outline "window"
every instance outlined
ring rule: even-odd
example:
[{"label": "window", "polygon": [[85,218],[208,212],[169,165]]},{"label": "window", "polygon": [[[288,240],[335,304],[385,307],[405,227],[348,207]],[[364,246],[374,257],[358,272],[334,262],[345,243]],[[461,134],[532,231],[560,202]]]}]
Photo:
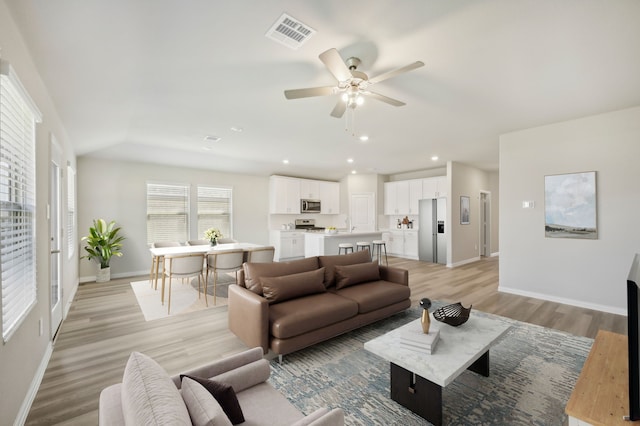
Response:
[{"label": "window", "polygon": [[75,252],[76,242],[76,228],[75,223],[76,219],[75,217],[76,211],[75,192],[75,171],[69,164],[67,167],[67,235],[68,259],[72,258]]},{"label": "window", "polygon": [[213,227],[218,228],[224,237],[231,237],[231,213],[232,189],[206,186],[198,186],[197,191],[197,195],[198,239],[204,238],[204,233],[206,229]]},{"label": "window", "polygon": [[42,121],[40,113],[7,62],[0,61],[0,266],[2,310],[2,335],[5,342],[11,337],[36,302],[35,201],[35,124]]},{"label": "window", "polygon": [[155,242],[184,242],[188,240],[189,232],[189,185],[169,184],[147,183],[147,243],[151,244]]}]

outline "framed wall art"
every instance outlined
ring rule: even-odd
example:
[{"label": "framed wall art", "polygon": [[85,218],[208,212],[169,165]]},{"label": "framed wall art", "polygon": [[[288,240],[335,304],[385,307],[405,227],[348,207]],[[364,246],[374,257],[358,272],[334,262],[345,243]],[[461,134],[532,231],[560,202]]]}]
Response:
[{"label": "framed wall art", "polygon": [[597,231],[596,176],[596,171],[588,172],[574,173],[545,176],[545,236],[551,238],[597,239]]},{"label": "framed wall art", "polygon": [[471,224],[470,223],[470,197],[468,196],[460,196],[460,224],[465,225]]}]

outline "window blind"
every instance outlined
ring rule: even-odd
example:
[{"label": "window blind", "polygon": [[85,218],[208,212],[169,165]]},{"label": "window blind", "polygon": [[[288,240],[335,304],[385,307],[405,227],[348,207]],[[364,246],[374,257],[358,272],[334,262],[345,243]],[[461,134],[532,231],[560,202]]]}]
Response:
[{"label": "window blind", "polygon": [[231,218],[232,192],[232,188],[225,188],[205,186],[198,186],[197,191],[198,238],[204,238],[204,232],[211,227],[219,229],[224,237],[231,237]]},{"label": "window blind", "polygon": [[0,269],[2,305],[2,338],[6,342],[19,326],[36,301],[35,211],[35,123],[41,121],[41,115],[19,81],[11,68],[6,62],[0,61]]},{"label": "window blind", "polygon": [[189,185],[173,184],[169,184],[147,183],[147,243],[151,244],[155,242],[184,242],[188,240],[189,230]]},{"label": "window blind", "polygon": [[75,176],[76,175],[75,171],[71,166],[67,166],[67,245],[68,259],[72,258],[75,252],[76,244],[76,228],[75,224],[76,220],[75,216],[76,212]]}]

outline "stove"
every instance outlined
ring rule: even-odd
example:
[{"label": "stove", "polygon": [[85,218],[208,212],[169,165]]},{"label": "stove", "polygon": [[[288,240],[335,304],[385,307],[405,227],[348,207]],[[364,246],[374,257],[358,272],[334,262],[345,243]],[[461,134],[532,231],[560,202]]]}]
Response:
[{"label": "stove", "polygon": [[317,227],[315,224],[315,219],[296,219],[295,222],[295,229],[300,230],[305,230],[309,232],[319,231],[323,231],[326,229],[323,227]]}]

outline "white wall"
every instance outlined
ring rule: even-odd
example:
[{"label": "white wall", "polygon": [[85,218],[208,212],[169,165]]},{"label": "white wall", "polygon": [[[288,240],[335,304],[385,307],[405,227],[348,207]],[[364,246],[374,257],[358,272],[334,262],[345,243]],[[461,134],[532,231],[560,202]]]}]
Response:
[{"label": "white wall", "polygon": [[[62,181],[62,199],[66,200],[67,177],[66,170],[67,161],[75,168],[75,154],[54,105],[33,61],[4,1],[0,1],[0,58],[10,63],[27,91],[43,115],[42,123],[36,125],[36,245],[37,267],[37,303],[8,342],[0,345],[0,425],[23,421],[31,402],[34,397],[51,352],[51,335],[49,271],[49,225],[46,212],[49,199],[49,150],[51,135],[54,135],[62,150],[64,174]],[[62,253],[62,274],[63,306],[68,306],[77,288],[78,280],[78,262],[77,251],[69,260],[66,243]],[[66,203],[64,203],[62,218],[66,218]],[[41,320],[43,333],[39,334]]]},{"label": "white wall", "polygon": [[[500,141],[500,290],[617,313],[626,314],[626,278],[634,253],[640,252],[640,228],[639,224],[640,198],[640,107],[628,109],[502,135]],[[598,240],[544,238],[544,176],[549,175],[585,171],[597,171],[597,214]],[[522,201],[535,201],[535,209],[522,209]]]},{"label": "white wall", "polygon": [[[130,276],[148,273],[150,266],[150,256],[146,242],[146,181],[192,184],[192,199],[197,184],[220,185],[233,188],[233,238],[243,242],[251,242],[261,244],[269,244],[268,226],[268,177],[223,173],[206,170],[140,163],[107,160],[81,156],[78,160],[78,220],[80,236],[86,235],[94,219],[115,220],[122,229],[125,238],[122,257],[113,259],[111,263],[111,274],[116,277]],[[83,259],[80,263],[80,276],[82,281],[94,280],[96,271],[96,264]],[[196,234],[197,229],[191,228],[191,239],[202,239]],[[99,185],[95,184],[99,178]]]}]

